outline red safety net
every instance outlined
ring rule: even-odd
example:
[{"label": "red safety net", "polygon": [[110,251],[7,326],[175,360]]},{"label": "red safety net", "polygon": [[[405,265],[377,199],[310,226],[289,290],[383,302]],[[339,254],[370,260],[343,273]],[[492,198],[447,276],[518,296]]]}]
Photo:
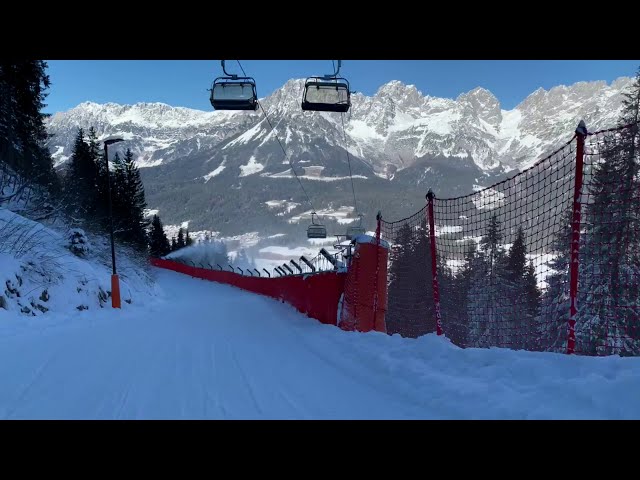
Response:
[{"label": "red safety net", "polygon": [[388,260],[386,245],[373,242],[358,243],[355,247],[353,257],[349,264],[345,281],[343,301],[340,307],[339,325],[342,329],[351,331],[355,330],[363,332],[373,330],[385,332],[386,294],[386,284],[387,276],[386,265]]},{"label": "red safety net", "polygon": [[[459,346],[486,347],[494,346],[540,351],[553,351],[597,355],[610,354],[637,355],[640,351],[640,328],[638,318],[640,305],[640,196],[638,129],[635,125],[587,135],[578,134],[570,141],[526,170],[502,182],[461,197],[432,199],[436,262],[443,333]],[[436,307],[431,266],[431,243],[429,235],[429,207],[425,207],[411,217],[395,222],[382,222],[382,237],[392,245],[389,255],[387,332],[413,337],[436,331]],[[569,340],[572,293],[575,298],[575,342]],[[571,289],[572,245],[580,247],[573,252],[577,288]],[[584,161],[576,159],[582,148]],[[574,198],[577,186],[581,194]]]}]

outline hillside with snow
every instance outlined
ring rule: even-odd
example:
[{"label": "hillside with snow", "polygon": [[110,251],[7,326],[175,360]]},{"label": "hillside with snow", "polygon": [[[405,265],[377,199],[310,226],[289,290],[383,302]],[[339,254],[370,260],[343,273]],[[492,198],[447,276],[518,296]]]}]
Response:
[{"label": "hillside with snow", "polygon": [[[58,314],[69,314],[86,310],[91,312],[111,307],[111,257],[108,236],[88,235],[81,230],[60,225],[47,226],[24,217],[0,206],[0,281],[4,288],[0,292],[0,319],[10,320],[21,314],[30,317],[39,317],[51,311]],[[148,272],[149,268],[146,259],[141,259],[126,248],[118,246],[118,268],[122,300],[128,304],[137,303],[148,304],[155,291],[155,285]]]}]

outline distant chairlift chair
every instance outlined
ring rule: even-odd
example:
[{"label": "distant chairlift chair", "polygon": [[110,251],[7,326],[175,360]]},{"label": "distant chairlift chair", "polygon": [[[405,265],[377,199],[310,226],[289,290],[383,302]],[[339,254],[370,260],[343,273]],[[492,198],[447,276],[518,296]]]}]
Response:
[{"label": "distant chairlift chair", "polygon": [[364,235],[366,233],[365,229],[362,224],[362,220],[363,214],[358,214],[359,220],[359,221],[358,225],[354,226],[348,227],[346,234],[346,239],[348,240],[352,240],[358,236],[360,235]]},{"label": "distant chairlift chair", "polygon": [[314,238],[323,239],[327,237],[326,227],[323,225],[315,222],[314,218],[317,214],[313,211],[311,215],[312,223],[307,230],[307,238]]}]

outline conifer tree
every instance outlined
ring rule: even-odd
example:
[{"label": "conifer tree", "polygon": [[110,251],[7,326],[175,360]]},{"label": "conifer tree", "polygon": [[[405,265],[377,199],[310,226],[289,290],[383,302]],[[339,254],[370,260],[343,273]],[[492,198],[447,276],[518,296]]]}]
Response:
[{"label": "conifer tree", "polygon": [[623,109],[618,121],[620,126],[632,125],[610,136],[605,136],[599,146],[600,162],[594,164],[588,187],[591,201],[585,208],[585,243],[580,253],[580,287],[586,301],[581,305],[576,325],[576,337],[582,349],[593,354],[609,354],[636,355],[640,353],[640,234],[640,136],[638,125],[640,118],[640,69],[628,93],[624,94]]},{"label": "conifer tree", "polygon": [[47,64],[40,60],[4,61],[0,62],[0,162],[5,162],[26,180],[45,187],[49,190],[57,190],[58,184],[51,156],[45,145],[48,136],[44,122],[47,116],[42,111],[45,106],[44,101],[47,95],[46,91],[50,85],[49,77],[46,72]]},{"label": "conifer tree", "polygon": [[471,271],[471,286],[469,290],[467,302],[469,313],[469,339],[470,345],[482,347],[495,346],[503,346],[514,341],[509,335],[509,325],[512,318],[514,308],[509,299],[508,293],[505,288],[508,283],[508,276],[506,268],[506,257],[501,247],[503,236],[501,230],[501,223],[495,215],[490,218],[487,228],[487,232],[480,240],[480,251],[473,260]]},{"label": "conifer tree", "polygon": [[154,215],[151,224],[151,228],[149,236],[149,246],[150,254],[155,257],[160,257],[169,253],[171,249],[165,233],[164,232],[162,223],[158,215]]},{"label": "conifer tree", "polygon": [[185,247],[186,246],[184,238],[184,232],[183,228],[179,228],[179,230],[176,245],[176,249],[180,249]]},{"label": "conifer tree", "polygon": [[[116,191],[120,198],[119,203],[122,207],[121,217],[122,233],[122,239],[141,249],[146,248],[147,241],[146,234],[147,222],[144,216],[144,212],[146,208],[146,202],[144,188],[139,171],[135,163],[134,156],[130,149],[127,149],[121,166],[122,172],[116,174],[116,178],[121,178],[120,183]],[[117,172],[118,166],[115,167]]]},{"label": "conifer tree", "polygon": [[75,219],[87,219],[91,213],[91,205],[95,196],[95,188],[97,173],[95,164],[91,158],[88,145],[85,140],[84,130],[80,128],[77,133],[72,149],[69,168],[66,175],[67,179],[65,183],[64,196],[68,211]]}]

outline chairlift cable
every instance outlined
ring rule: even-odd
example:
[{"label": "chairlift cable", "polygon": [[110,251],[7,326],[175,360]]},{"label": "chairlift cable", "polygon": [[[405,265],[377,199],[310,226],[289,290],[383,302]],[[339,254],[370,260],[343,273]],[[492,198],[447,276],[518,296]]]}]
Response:
[{"label": "chairlift cable", "polygon": [[[352,173],[352,170],[350,160],[350,156],[349,152],[347,148],[347,143],[346,130],[344,120],[344,114],[345,113],[341,112],[341,117],[343,133],[343,136],[345,144],[345,149],[347,156],[348,163],[349,169],[349,173],[351,184],[354,203],[354,210],[357,216],[358,212],[354,184]],[[332,60],[333,68],[335,72],[335,60]]]},{"label": "chairlift cable", "polygon": [[350,159],[350,155],[346,143],[347,143],[346,132],[344,121],[344,113],[341,113],[341,117],[342,123],[343,133],[345,144],[345,149],[347,156],[348,163],[353,197],[354,203],[354,209],[357,216],[358,213],[354,183]]},{"label": "chairlift cable", "polygon": [[[296,172],[291,160],[278,136],[276,131],[271,122],[268,116],[266,111],[259,100],[257,102],[275,137],[283,152],[283,153],[289,164],[307,200],[312,209],[312,213],[317,213],[301,181]],[[243,73],[246,77],[246,73],[239,60],[237,62]]]}]

